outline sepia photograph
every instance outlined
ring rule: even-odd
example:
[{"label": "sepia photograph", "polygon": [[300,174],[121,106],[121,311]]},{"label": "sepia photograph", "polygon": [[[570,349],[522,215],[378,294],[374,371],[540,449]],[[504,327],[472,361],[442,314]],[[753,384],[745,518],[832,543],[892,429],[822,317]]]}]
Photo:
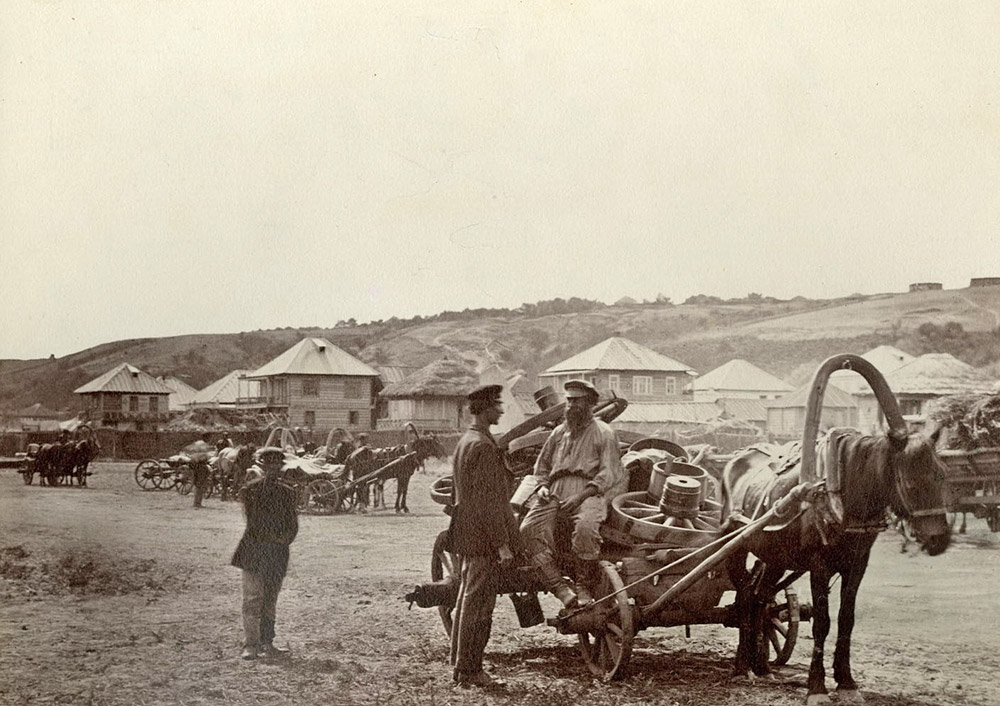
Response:
[{"label": "sepia photograph", "polygon": [[648,2],[587,3],[114,0],[9,0],[0,18],[0,705],[163,706],[581,706],[1000,706],[1000,4],[989,2]]}]

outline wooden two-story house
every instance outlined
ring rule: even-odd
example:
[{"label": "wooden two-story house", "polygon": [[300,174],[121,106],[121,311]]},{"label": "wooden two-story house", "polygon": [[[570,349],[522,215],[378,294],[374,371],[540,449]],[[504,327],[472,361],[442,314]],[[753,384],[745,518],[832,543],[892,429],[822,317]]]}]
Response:
[{"label": "wooden two-story house", "polygon": [[323,434],[336,427],[354,431],[374,430],[376,401],[381,385],[379,372],[323,338],[306,338],[261,367],[246,376],[247,381],[260,381],[260,396],[238,400],[237,406],[244,409],[254,408],[272,412],[282,417],[287,424]]},{"label": "wooden two-story house", "polygon": [[83,410],[91,422],[98,422],[103,426],[127,430],[146,431],[155,431],[161,423],[167,421],[169,414],[169,398],[172,390],[149,374],[127,363],[123,363],[73,391],[81,397]]},{"label": "wooden two-story house", "polygon": [[563,384],[570,379],[586,379],[604,394],[609,391],[626,398],[630,403],[682,401],[684,393],[697,373],[687,365],[626,338],[612,337],[549,368],[538,376],[541,385],[550,385],[560,396],[563,391]]}]

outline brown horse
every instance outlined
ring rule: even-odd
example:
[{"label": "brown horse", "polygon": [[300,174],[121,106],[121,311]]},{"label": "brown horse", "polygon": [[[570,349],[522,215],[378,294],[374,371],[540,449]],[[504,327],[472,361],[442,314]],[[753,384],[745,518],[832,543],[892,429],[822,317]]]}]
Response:
[{"label": "brown horse", "polygon": [[345,463],[345,475],[351,481],[358,481],[394,461],[407,457],[405,462],[395,464],[384,473],[378,474],[356,488],[356,504],[362,508],[368,507],[369,487],[374,490],[374,506],[384,505],[384,496],[383,485],[386,480],[395,479],[397,483],[395,504],[394,508],[396,513],[410,513],[407,504],[408,485],[413,474],[428,457],[444,458],[447,454],[442,445],[433,435],[421,436],[413,425],[409,423],[407,443],[389,447],[373,448],[365,446],[351,453]]},{"label": "brown horse", "polygon": [[[813,603],[812,625],[814,644],[808,681],[807,705],[829,702],[825,685],[824,644],[830,629],[829,602],[830,581],[835,574],[841,575],[841,602],[833,664],[840,701],[862,701],[850,667],[850,649],[857,594],[878,532],[884,528],[887,509],[908,520],[921,547],[931,555],[941,554],[951,541],[942,495],[944,468],[935,451],[936,432],[926,436],[908,433],[894,397],[879,372],[865,360],[849,354],[829,358],[815,374],[808,407],[806,427],[798,463],[794,456],[779,459],[773,448],[753,447],[738,454],[727,465],[723,474],[723,523],[730,530],[762,513],[803,481],[819,489],[792,520],[751,537],[746,548],[763,562],[753,576],[746,570],[747,553],[739,553],[729,562],[729,572],[737,593],[737,610],[740,617],[740,638],[734,673],[768,673],[764,604],[781,588],[808,571]],[[857,370],[872,385],[889,425],[888,435],[864,436],[857,432],[831,433],[816,446],[816,437],[823,392],[831,371],[844,368]],[[825,479],[814,476],[817,447],[821,453],[826,472]],[[785,570],[793,573],[783,580]]]}]

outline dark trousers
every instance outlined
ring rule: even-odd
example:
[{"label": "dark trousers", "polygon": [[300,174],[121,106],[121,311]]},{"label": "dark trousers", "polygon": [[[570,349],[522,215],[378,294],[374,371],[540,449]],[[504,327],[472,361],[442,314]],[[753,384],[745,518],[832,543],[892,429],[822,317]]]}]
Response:
[{"label": "dark trousers", "polygon": [[496,558],[492,556],[462,556],[461,561],[461,582],[454,612],[451,640],[451,661],[456,673],[474,674],[482,670],[483,655],[490,636],[499,578],[499,570]]},{"label": "dark trousers", "polygon": [[275,635],[276,603],[284,577],[264,574],[243,570],[243,590],[242,613],[244,632],[244,646],[253,648],[272,643]]},{"label": "dark trousers", "polygon": [[195,463],[192,467],[193,475],[194,497],[194,507],[201,507],[203,498],[206,492],[210,479],[211,472],[207,463]]}]

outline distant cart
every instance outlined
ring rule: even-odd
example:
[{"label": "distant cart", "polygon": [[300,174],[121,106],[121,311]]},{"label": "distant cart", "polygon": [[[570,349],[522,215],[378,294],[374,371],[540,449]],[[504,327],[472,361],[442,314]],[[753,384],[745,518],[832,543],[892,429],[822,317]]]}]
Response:
[{"label": "distant cart", "polygon": [[982,448],[973,450],[948,450],[938,451],[947,468],[946,489],[946,505],[952,516],[953,527],[959,515],[963,516],[958,532],[962,533],[966,532],[967,515],[971,513],[975,518],[985,519],[991,532],[1000,532],[1000,448]]}]

